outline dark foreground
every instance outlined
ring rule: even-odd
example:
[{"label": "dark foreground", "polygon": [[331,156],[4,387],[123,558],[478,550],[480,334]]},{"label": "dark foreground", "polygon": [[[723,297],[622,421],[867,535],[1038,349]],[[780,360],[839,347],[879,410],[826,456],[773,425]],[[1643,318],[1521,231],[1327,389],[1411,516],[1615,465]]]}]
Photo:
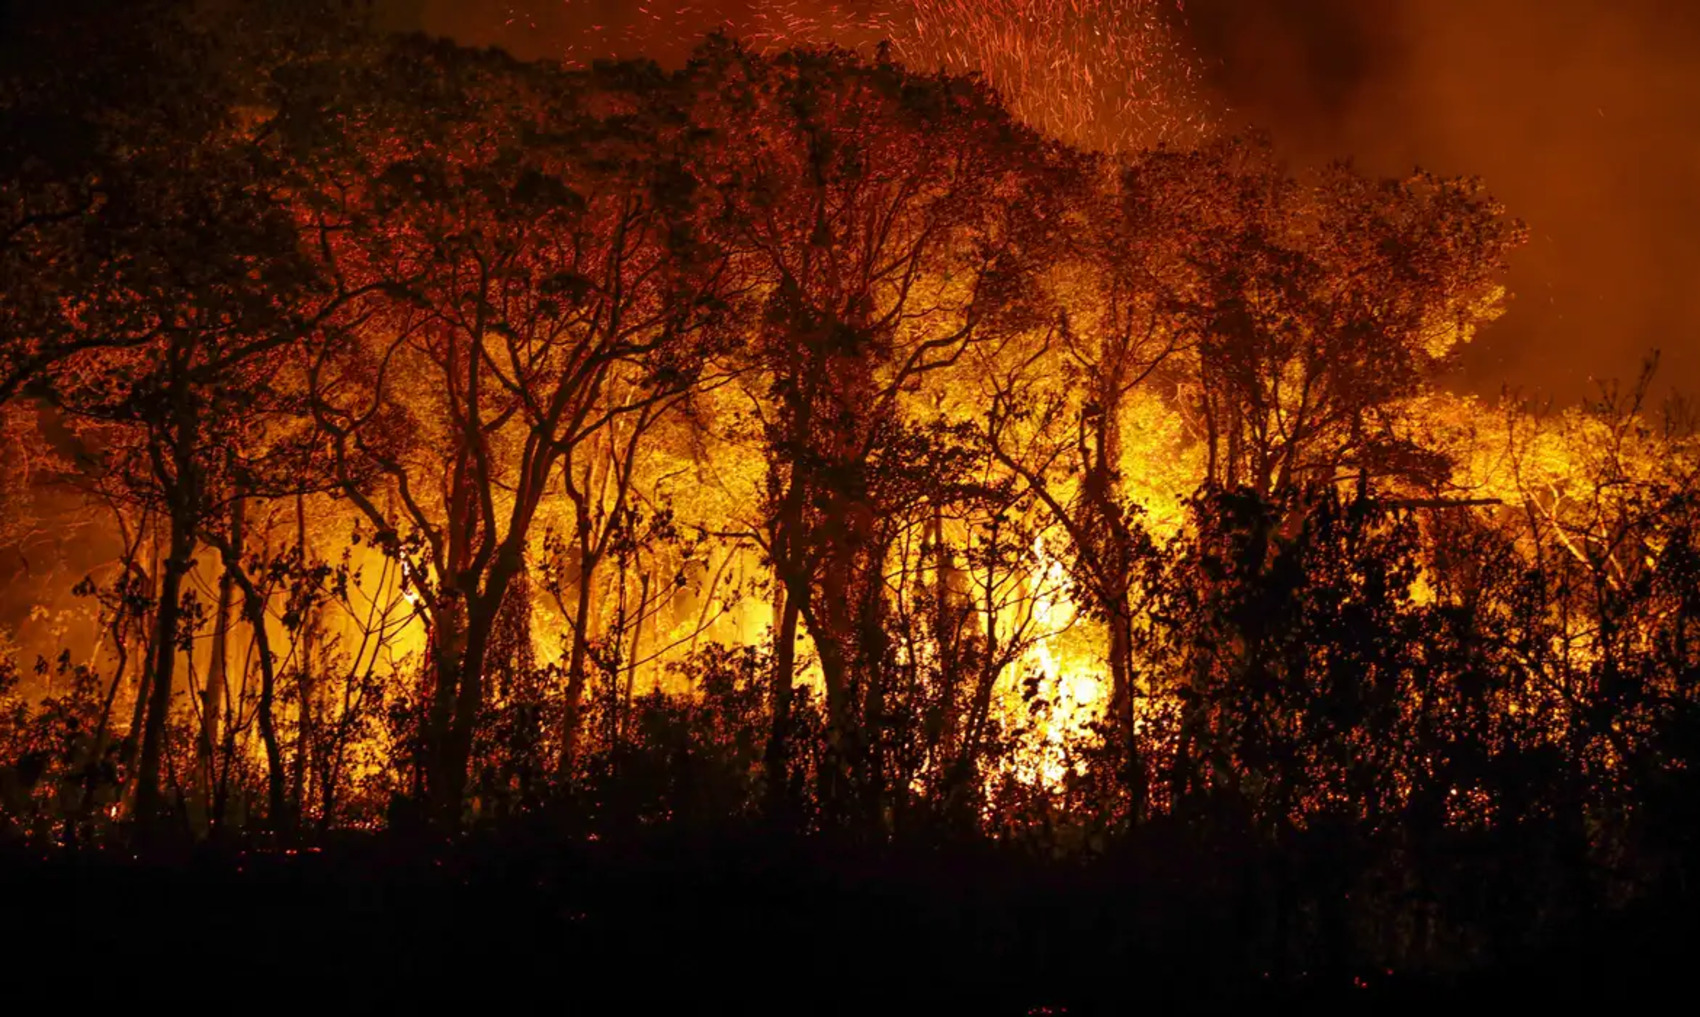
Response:
[{"label": "dark foreground", "polygon": [[1087,869],[1021,864],[980,851],[895,854],[743,838],[690,844],[666,836],[607,842],[422,845],[373,836],[295,850],[233,848],[141,856],[113,851],[44,855],[10,851],[0,863],[0,908],[7,925],[6,995],[13,1001],[211,1003],[312,1010],[470,1001],[569,1012],[665,1008],[668,1012],[1067,1013],[1342,1011],[1432,1013],[1438,1007],[1534,1008],[1686,997],[1698,928],[1691,899],[1677,895],[1594,918],[1552,943],[1482,971],[1448,976],[1249,970],[1232,914],[1189,913],[1188,901],[1153,899],[1150,885]]}]

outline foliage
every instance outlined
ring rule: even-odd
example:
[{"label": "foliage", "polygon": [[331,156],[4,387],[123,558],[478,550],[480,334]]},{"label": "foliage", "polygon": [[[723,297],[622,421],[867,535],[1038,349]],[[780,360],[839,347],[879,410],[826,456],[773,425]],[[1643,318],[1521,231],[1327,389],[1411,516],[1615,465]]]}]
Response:
[{"label": "foliage", "polygon": [[[1683,413],[1652,414],[1641,386],[1559,414],[1447,398],[1436,384],[1462,344],[1499,312],[1505,257],[1523,233],[1471,180],[1370,180],[1346,166],[1292,174],[1256,139],[1108,157],[1075,151],[1018,122],[983,83],[832,49],[760,54],[716,38],[676,72],[635,60],[579,70],[368,30],[331,12],[158,3],[117,18],[30,19],[0,80],[0,394],[8,430],[32,430],[5,455],[6,549],[43,545],[40,505],[76,500],[115,550],[76,587],[93,636],[36,667],[28,694],[14,660],[0,669],[0,811],[8,838],[63,845],[113,837],[302,841],[349,829],[566,833],[573,842],[758,828],[871,850],[954,841],[1150,875],[1216,924],[1244,918],[1243,961],[1259,970],[1437,968],[1489,960],[1608,905],[1691,878],[1700,672],[1700,457]],[[45,67],[28,40],[88,57]],[[59,591],[24,590],[45,611]]]}]

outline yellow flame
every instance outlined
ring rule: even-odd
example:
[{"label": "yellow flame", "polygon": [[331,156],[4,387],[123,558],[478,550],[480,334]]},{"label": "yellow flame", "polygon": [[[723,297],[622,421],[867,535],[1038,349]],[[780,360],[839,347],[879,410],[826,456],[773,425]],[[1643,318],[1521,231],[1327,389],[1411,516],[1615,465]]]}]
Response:
[{"label": "yellow flame", "polygon": [[[1031,615],[1035,635],[1006,706],[1007,715],[1018,724],[1030,710],[1033,723],[1006,769],[1016,780],[1049,788],[1061,787],[1074,767],[1068,747],[1083,743],[1101,712],[1105,694],[1098,660],[1068,653],[1060,643],[1081,620],[1078,608],[1068,594],[1068,577],[1063,563],[1048,551],[1043,534],[1036,536],[1032,550],[1034,563],[1030,573]],[[1036,701],[1030,706],[1019,694],[1020,682],[1033,673],[1038,677]]]}]

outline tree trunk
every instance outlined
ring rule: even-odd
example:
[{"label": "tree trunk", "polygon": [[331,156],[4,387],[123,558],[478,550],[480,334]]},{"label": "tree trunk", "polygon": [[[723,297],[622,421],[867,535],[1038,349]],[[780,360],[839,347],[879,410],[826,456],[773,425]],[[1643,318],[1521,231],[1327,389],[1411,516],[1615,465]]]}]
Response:
[{"label": "tree trunk", "polygon": [[1001,669],[998,618],[996,567],[1000,545],[1000,527],[994,519],[987,551],[984,585],[985,599],[978,608],[984,614],[985,636],[974,687],[961,728],[959,747],[946,776],[947,784],[944,798],[946,815],[954,817],[970,788],[989,716],[995,685]]},{"label": "tree trunk", "polygon": [[799,607],[818,655],[826,690],[827,720],[826,730],[827,740],[826,751],[817,778],[819,804],[828,819],[841,819],[855,754],[853,740],[849,661],[839,633],[831,623],[822,623],[817,611],[806,609],[799,597]]},{"label": "tree trunk", "polygon": [[477,708],[482,699],[482,673],[495,613],[481,603],[468,611],[464,649],[456,669],[454,712],[436,752],[429,791],[435,820],[446,829],[459,826],[464,801]]},{"label": "tree trunk", "polygon": [[1112,692],[1109,707],[1111,723],[1110,728],[1117,740],[1122,770],[1122,782],[1129,796],[1130,821],[1136,825],[1144,821],[1148,798],[1147,777],[1134,722],[1134,710],[1136,691],[1133,686],[1131,640],[1131,609],[1124,591],[1111,605],[1108,614],[1110,630],[1109,662],[1112,675]]},{"label": "tree trunk", "polygon": [[[120,764],[126,783],[126,796],[134,807],[134,768],[136,763],[154,666],[153,638],[157,629],[158,605],[156,601],[150,618],[145,610],[136,622],[137,633],[144,638],[139,650],[140,662],[130,721],[121,749]],[[151,544],[150,570],[146,573],[150,593],[156,590],[156,578],[162,575],[156,538]]]},{"label": "tree trunk", "polygon": [[492,634],[508,587],[521,568],[519,550],[510,548],[499,553],[482,594],[474,600],[469,598],[464,652],[459,663],[457,689],[452,719],[442,753],[432,797],[438,820],[449,829],[459,825],[469,771],[472,747],[479,714],[483,705],[484,670]]},{"label": "tree trunk", "polygon": [[[234,579],[226,568],[220,578],[213,639],[205,684],[202,695],[201,723],[195,770],[195,810],[204,826],[198,833],[209,834],[219,825],[220,818],[212,810],[215,763],[219,738],[222,703],[227,682],[229,633],[234,596]],[[233,542],[240,544],[243,521],[243,499],[239,495],[232,501],[230,522]]]},{"label": "tree trunk", "polygon": [[226,572],[243,593],[243,615],[253,631],[261,677],[261,687],[256,713],[267,765],[268,819],[276,830],[288,820],[284,765],[275,723],[275,665],[266,624],[265,599],[240,566],[241,544],[233,542],[222,548]]},{"label": "tree trunk", "polygon": [[617,739],[623,744],[628,734],[636,674],[641,655],[643,628],[650,598],[651,574],[647,572],[640,577],[639,603],[633,627],[632,647],[626,662],[626,675],[621,700]]},{"label": "tree trunk", "polygon": [[[87,819],[95,806],[95,797],[104,764],[111,727],[111,717],[118,690],[125,676],[129,661],[129,650],[124,631],[130,625],[131,617],[122,605],[116,613],[111,628],[117,660],[112,681],[104,698],[99,719],[84,769],[83,795],[77,810],[77,820]],[[70,825],[74,835],[76,823]]]},{"label": "tree trunk", "polygon": [[859,739],[858,778],[862,817],[866,830],[883,828],[886,799],[886,689],[887,667],[884,593],[880,579],[885,565],[885,549],[882,543],[874,552],[871,565],[861,584],[863,601],[858,615],[857,650],[864,691]]},{"label": "tree trunk", "polygon": [[789,740],[795,677],[795,654],[799,615],[797,600],[782,591],[783,602],[776,634],[774,682],[771,697],[771,724],[764,762],[767,779],[768,810],[773,817],[782,819],[790,814],[791,806],[789,763],[790,749]]},{"label": "tree trunk", "polygon": [[175,512],[171,521],[170,548],[164,571],[154,637],[153,656],[137,778],[136,813],[144,828],[157,827],[163,802],[160,785],[160,770],[164,752],[179,634],[182,579],[192,565],[193,539],[190,520],[184,518],[185,513]]},{"label": "tree trunk", "polygon": [[578,603],[575,609],[572,646],[569,660],[568,683],[561,736],[561,751],[557,766],[557,780],[564,785],[570,779],[575,764],[581,717],[581,706],[588,672],[588,638],[593,621],[594,577],[598,559],[581,545]]},{"label": "tree trunk", "polygon": [[[305,602],[300,622],[299,673],[297,704],[297,726],[295,750],[292,766],[290,805],[291,828],[305,820],[308,810],[312,769],[311,759],[314,743],[313,731],[315,690],[313,670],[315,612],[311,598]],[[304,495],[296,494],[296,509],[298,562],[305,575],[309,563],[305,515]]]}]

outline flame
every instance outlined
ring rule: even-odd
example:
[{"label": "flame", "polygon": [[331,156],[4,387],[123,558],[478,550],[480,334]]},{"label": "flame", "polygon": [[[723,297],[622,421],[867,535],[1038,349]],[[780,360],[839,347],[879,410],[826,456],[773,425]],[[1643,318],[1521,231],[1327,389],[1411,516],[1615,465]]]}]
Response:
[{"label": "flame", "polygon": [[1101,676],[1102,663],[1090,654],[1072,654],[1061,647],[1065,637],[1083,620],[1078,606],[1068,594],[1070,584],[1065,563],[1050,553],[1042,532],[1035,536],[1029,578],[1031,619],[1036,634],[1016,673],[1037,677],[1030,701],[1013,688],[1006,707],[1009,716],[1026,735],[1004,770],[1017,780],[1049,789],[1060,789],[1076,767],[1070,751],[1091,736],[1092,726],[1101,719],[1106,692]]}]

